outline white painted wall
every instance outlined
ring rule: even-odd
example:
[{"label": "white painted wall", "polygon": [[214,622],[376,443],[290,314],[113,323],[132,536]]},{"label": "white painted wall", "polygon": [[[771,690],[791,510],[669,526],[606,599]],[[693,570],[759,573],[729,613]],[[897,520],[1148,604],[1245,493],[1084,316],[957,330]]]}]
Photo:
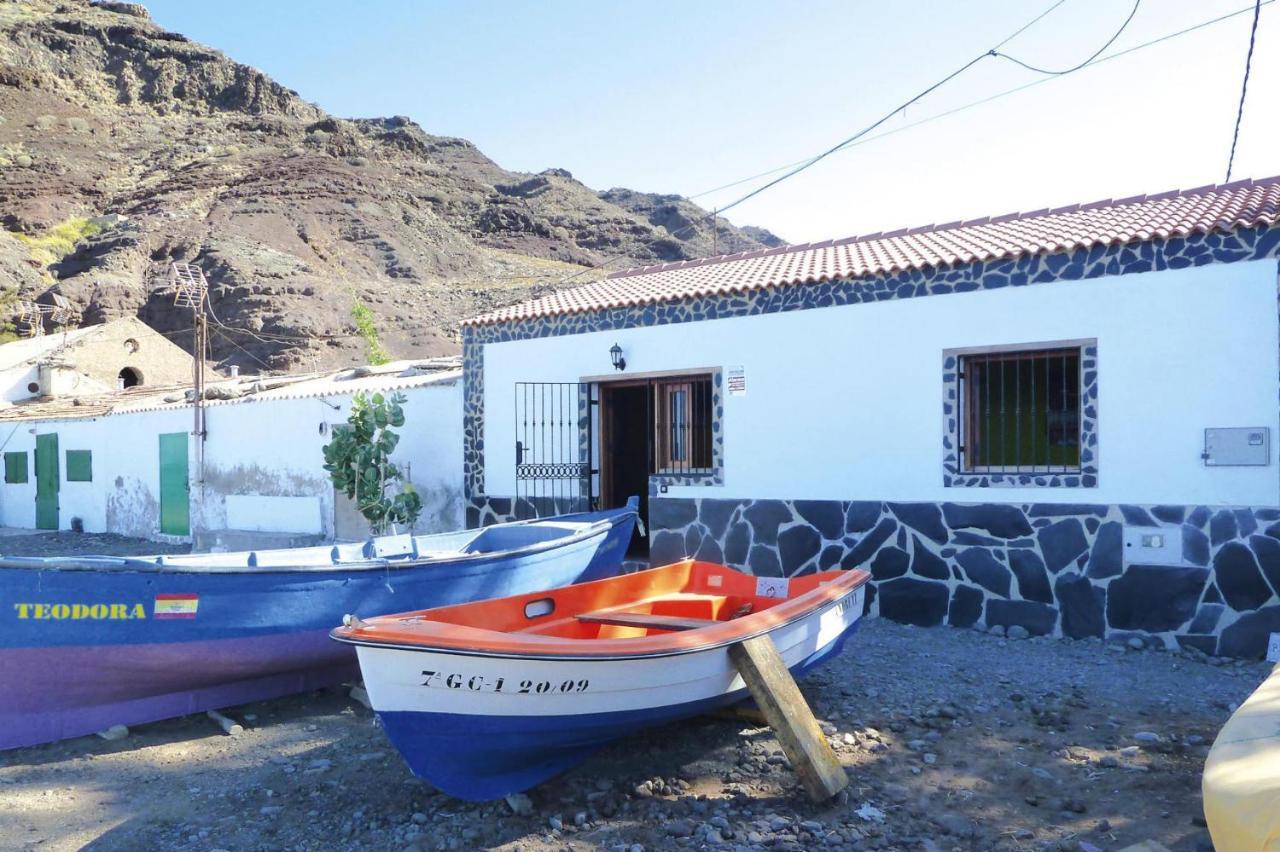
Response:
[{"label": "white painted wall", "polygon": [[[241,528],[248,508],[259,514],[250,530],[334,534],[333,488],[323,467],[322,446],[329,440],[320,425],[344,422],[350,410],[350,396],[332,395],[324,399],[312,398],[241,402],[207,407],[206,484],[202,498],[195,480],[194,441],[189,441],[193,529],[215,530]],[[60,525],[69,529],[73,517],[81,517],[86,531],[151,536],[158,534],[159,482],[159,434],[192,430],[192,416],[189,407],[163,411],[128,413],[90,419],[0,424],[0,442],[5,452],[28,452],[29,481],[25,484],[0,484],[0,526],[33,528],[35,524],[35,476],[33,454],[37,433],[58,433],[61,476]],[[461,381],[406,389],[406,425],[393,460],[407,467],[412,482],[422,494],[426,506],[416,529],[422,533],[462,529],[464,514],[461,491],[462,449]],[[93,452],[93,482],[65,482],[65,450],[87,449]]]},{"label": "white painted wall", "polygon": [[[746,368],[748,391],[744,397],[725,397],[725,486],[671,488],[670,496],[1031,502],[1280,504],[1280,472],[1276,463],[1280,368],[1276,261],[1269,260],[702,322],[492,344],[485,346],[485,491],[497,497],[514,493],[513,384],[518,381],[573,381],[610,372],[608,348],[617,341],[625,350],[627,373],[738,365]],[[1095,488],[945,488],[942,484],[942,353],[946,349],[1097,338],[1099,355],[1099,485]],[[1204,427],[1265,425],[1272,429],[1272,463],[1264,468],[1206,468],[1201,461]]]},{"label": "white painted wall", "polygon": [[[27,453],[28,480],[26,484],[0,483],[0,526],[34,528],[36,484],[34,454],[37,434],[58,434],[60,483],[59,502],[59,527],[69,530],[73,518],[80,517],[87,532],[116,532],[129,535],[153,535],[152,523],[128,521],[150,507],[158,509],[159,459],[158,434],[191,430],[190,411],[161,411],[93,419],[10,423],[0,424],[0,440],[4,452],[22,451]],[[66,450],[90,450],[92,454],[92,482],[66,482],[65,457]]]},{"label": "white painted wall", "polygon": [[33,383],[38,384],[38,369],[33,366],[20,366],[0,371],[0,399],[10,402],[29,399],[38,395],[38,391],[34,393],[29,386]]}]

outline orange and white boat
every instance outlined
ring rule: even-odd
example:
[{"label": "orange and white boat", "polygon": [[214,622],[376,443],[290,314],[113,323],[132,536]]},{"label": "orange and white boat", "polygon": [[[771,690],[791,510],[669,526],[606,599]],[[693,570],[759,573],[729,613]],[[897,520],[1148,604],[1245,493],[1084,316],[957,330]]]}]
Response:
[{"label": "orange and white boat", "polygon": [[472,801],[488,800],[528,788],[578,763],[598,747],[645,727],[694,716],[747,698],[746,686],[728,658],[728,646],[767,633],[790,669],[797,675],[839,652],[863,613],[867,571],[834,571],[792,578],[757,578],[725,567],[690,560],[631,574],[548,591],[362,620],[350,618],[331,634],[336,640],[355,645],[366,689],[388,735],[415,774],[448,794]]}]

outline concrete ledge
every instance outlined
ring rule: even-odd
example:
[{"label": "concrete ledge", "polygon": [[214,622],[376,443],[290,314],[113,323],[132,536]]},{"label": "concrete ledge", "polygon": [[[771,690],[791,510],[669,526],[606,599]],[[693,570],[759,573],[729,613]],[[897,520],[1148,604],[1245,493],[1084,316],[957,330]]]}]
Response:
[{"label": "concrete ledge", "polygon": [[1214,845],[1219,852],[1280,852],[1280,665],[1271,674],[1231,717],[1218,735],[1207,757],[1202,784],[1204,810]]}]

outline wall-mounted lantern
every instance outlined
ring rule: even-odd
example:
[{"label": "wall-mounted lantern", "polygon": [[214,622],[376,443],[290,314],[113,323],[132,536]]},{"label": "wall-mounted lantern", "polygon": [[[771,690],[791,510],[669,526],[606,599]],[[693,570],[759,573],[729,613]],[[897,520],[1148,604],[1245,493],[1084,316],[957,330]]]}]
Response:
[{"label": "wall-mounted lantern", "polygon": [[615,343],[610,349],[611,363],[619,371],[625,370],[626,366],[626,362],[623,356],[623,350],[619,344]]}]

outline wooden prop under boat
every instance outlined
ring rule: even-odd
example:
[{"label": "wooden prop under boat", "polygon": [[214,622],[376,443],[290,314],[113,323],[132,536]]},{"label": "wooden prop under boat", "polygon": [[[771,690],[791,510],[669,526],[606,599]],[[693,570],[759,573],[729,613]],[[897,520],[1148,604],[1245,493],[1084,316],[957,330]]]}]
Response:
[{"label": "wooden prop under boat", "polygon": [[362,543],[250,552],[148,557],[0,558],[0,622],[0,750],[93,733],[118,724],[131,725],[299,692],[358,677],[354,653],[328,640],[329,630],[349,612],[370,616],[417,607],[459,603],[597,579],[618,573],[637,517],[634,500],[626,508],[512,523],[441,535],[377,537]]},{"label": "wooden prop under boat", "polygon": [[415,774],[450,795],[473,801],[489,800],[531,787],[580,762],[596,748],[641,728],[697,715],[744,700],[748,690],[727,655],[729,646],[754,636],[769,635],[791,672],[799,674],[838,652],[863,613],[867,571],[834,571],[792,578],[756,578],[720,565],[688,561],[562,589],[369,619],[350,619],[331,635],[340,642],[355,644],[367,692],[389,737]]}]

